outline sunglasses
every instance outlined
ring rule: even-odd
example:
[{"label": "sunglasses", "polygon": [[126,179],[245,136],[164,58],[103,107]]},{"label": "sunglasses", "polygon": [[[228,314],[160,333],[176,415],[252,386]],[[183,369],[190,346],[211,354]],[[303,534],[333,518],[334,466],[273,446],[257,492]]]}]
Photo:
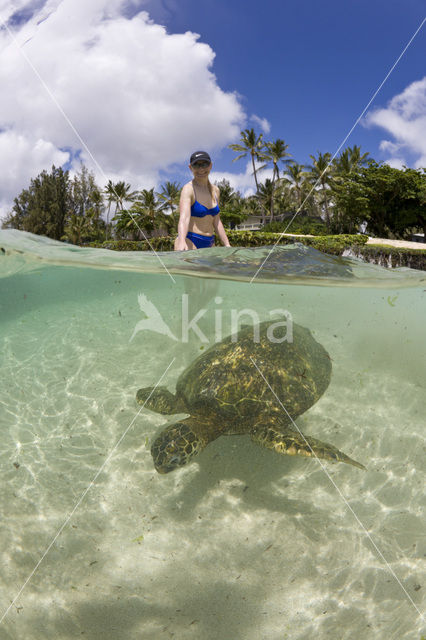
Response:
[{"label": "sunglasses", "polygon": [[195,168],[207,168],[210,164],[209,162],[205,161],[200,161],[192,164],[191,166]]}]

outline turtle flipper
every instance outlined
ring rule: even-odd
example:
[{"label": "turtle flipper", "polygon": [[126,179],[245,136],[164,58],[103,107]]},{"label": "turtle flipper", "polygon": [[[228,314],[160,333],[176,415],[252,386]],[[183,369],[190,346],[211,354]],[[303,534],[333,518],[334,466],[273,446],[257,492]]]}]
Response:
[{"label": "turtle flipper", "polygon": [[162,414],[169,415],[182,412],[185,412],[185,408],[181,400],[171,393],[166,387],[162,386],[163,387],[148,387],[138,390],[136,397],[138,403],[151,410]]},{"label": "turtle flipper", "polygon": [[250,433],[252,440],[258,444],[284,455],[299,455],[309,457],[315,457],[335,461],[344,462],[365,470],[365,467],[360,463],[352,459],[332,445],[309,436],[303,436],[299,432],[291,430],[287,428],[282,431],[272,426],[262,424],[255,427]]},{"label": "turtle flipper", "polygon": [[161,474],[165,474],[177,468],[186,464],[196,455],[207,446],[208,443],[218,436],[212,434],[212,429],[205,424],[194,417],[190,416],[189,418],[173,424],[164,429],[156,439],[151,448],[151,452],[156,470]]}]

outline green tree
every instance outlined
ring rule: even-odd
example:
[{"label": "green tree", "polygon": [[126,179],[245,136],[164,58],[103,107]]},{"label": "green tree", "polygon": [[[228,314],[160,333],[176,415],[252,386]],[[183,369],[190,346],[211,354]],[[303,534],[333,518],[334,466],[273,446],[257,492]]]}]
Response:
[{"label": "green tree", "polygon": [[167,181],[165,184],[160,186],[161,191],[155,195],[162,201],[162,209],[170,209],[170,213],[174,214],[179,204],[180,194],[182,186],[177,182],[171,182]]},{"label": "green tree", "polygon": [[64,229],[64,234],[61,238],[61,240],[69,241],[73,244],[78,245],[87,240],[92,239],[92,229],[90,217],[81,215],[71,214]]},{"label": "green tree", "polygon": [[306,200],[311,190],[312,192],[312,187],[307,179],[308,173],[306,170],[305,166],[300,164],[295,161],[290,161],[287,166],[285,171],[284,182],[289,185],[294,195],[294,205],[296,210],[300,211],[302,206],[306,205]]},{"label": "green tree", "polygon": [[234,201],[235,197],[241,195],[235,191],[228,180],[223,179],[220,181],[216,181],[215,184],[219,188],[220,196],[220,207],[222,208],[227,207]]},{"label": "green tree", "polygon": [[145,233],[144,235],[141,224],[143,224],[142,219],[136,212],[130,212],[130,210],[124,209],[116,213],[113,219],[116,222],[115,227],[115,233],[117,237],[133,240],[139,240],[147,238]]},{"label": "green tree", "polygon": [[51,172],[43,171],[36,178],[31,180],[29,188],[23,190],[19,196],[15,198],[13,207],[3,226],[10,227],[49,237],[56,240],[60,240],[64,233],[64,229],[70,210],[69,179],[68,171],[52,166]]},{"label": "green tree", "polygon": [[253,171],[256,187],[256,192],[260,191],[257,176],[256,161],[263,161],[265,158],[263,152],[264,147],[263,134],[257,135],[253,128],[247,129],[241,132],[241,144],[230,144],[228,147],[239,154],[233,161],[236,161],[249,155],[251,158]]},{"label": "green tree", "polygon": [[262,223],[265,223],[268,213],[270,217],[269,222],[273,222],[274,212],[274,195],[275,187],[273,181],[269,179],[265,179],[265,183],[259,185],[259,188],[257,196],[259,202],[261,206],[262,216]]},{"label": "green tree", "polygon": [[273,166],[273,171],[272,182],[275,183],[280,178],[279,171],[279,163],[281,162],[287,164],[291,155],[287,152],[288,144],[285,144],[284,140],[278,138],[277,140],[270,142],[266,142],[265,145],[266,150],[263,153],[263,158],[268,162],[272,162]]},{"label": "green tree", "polygon": [[247,214],[244,208],[244,199],[239,192],[234,191],[230,184],[230,182],[224,179],[216,183],[220,191],[219,206],[220,204],[220,216],[224,226],[232,229],[233,228],[247,219]]},{"label": "green tree", "polygon": [[94,175],[83,164],[80,171],[74,177],[69,186],[70,194],[70,215],[67,220],[68,232],[66,227],[65,229],[66,240],[68,238],[69,230],[77,224],[75,220],[71,221],[72,216],[82,217],[86,220],[84,225],[80,223],[85,241],[102,241],[105,237],[106,226],[102,217],[104,212],[104,205],[103,194],[96,184]]},{"label": "green tree", "polygon": [[368,220],[369,216],[369,200],[366,189],[358,182],[357,178],[358,174],[349,174],[346,178],[335,182],[332,188],[334,208],[331,224],[331,229],[334,234],[347,233],[352,234],[358,231],[362,223]]},{"label": "green tree", "polygon": [[262,153],[262,158],[267,163],[260,168],[264,169],[271,161],[273,166],[272,182],[272,186],[266,186],[267,182],[265,181],[263,188],[259,187],[258,194],[263,193],[262,198],[264,197],[266,188],[268,191],[268,196],[270,220],[271,222],[273,220],[275,208],[276,187],[280,180],[279,169],[279,162],[287,163],[290,156],[291,155],[287,152],[288,146],[281,138],[271,142],[266,142],[264,151]]},{"label": "green tree", "polygon": [[328,231],[331,227],[331,224],[328,196],[328,191],[332,183],[331,154],[327,152],[324,154],[318,152],[317,157],[310,155],[313,162],[309,168],[311,181],[313,185],[320,185],[322,192],[325,215],[325,219]]},{"label": "green tree", "polygon": [[263,221],[265,219],[264,215],[264,211],[261,204],[255,194],[244,199],[243,204],[243,209],[245,214],[247,218],[251,216],[257,217],[262,216]]},{"label": "green tree", "polygon": [[70,206],[70,215],[73,214],[81,216],[85,216],[88,209],[92,203],[92,195],[94,191],[99,191],[98,187],[96,186],[94,174],[89,171],[85,165],[81,165],[80,173],[78,171],[69,184]]},{"label": "green tree", "polygon": [[380,165],[373,161],[366,167],[362,168],[358,175],[354,178],[360,186],[368,200],[367,208],[368,232],[374,235],[385,237],[391,234],[400,238],[413,227],[421,229],[426,233],[426,169],[413,169],[405,167],[401,170],[385,164]]},{"label": "green tree", "polygon": [[135,239],[143,239],[147,235],[151,235],[163,229],[166,231],[173,221],[170,216],[165,215],[161,210],[161,204],[157,199],[153,188],[149,190],[144,189],[137,193],[137,195],[130,209],[126,210],[122,209],[116,213],[113,219],[117,222],[116,226],[116,230],[127,235],[130,233]]},{"label": "green tree", "polygon": [[91,191],[89,205],[86,214],[89,218],[93,236],[95,240],[100,240],[104,238],[106,231],[106,225],[103,219],[104,205],[103,194],[97,186]]},{"label": "green tree", "polygon": [[274,196],[274,216],[278,215],[287,214],[298,210],[298,205],[297,194],[290,181],[284,175],[278,182],[275,187]]},{"label": "green tree", "polygon": [[124,202],[133,202],[137,196],[138,192],[136,191],[131,191],[131,185],[122,180],[114,184],[110,179],[104,190],[107,197],[108,206],[107,215],[107,235],[109,230],[109,220],[111,205],[115,204],[114,216],[118,212],[124,210]]},{"label": "green tree", "polygon": [[368,218],[368,198],[365,190],[356,178],[357,178],[362,167],[368,164],[371,160],[368,153],[361,154],[361,150],[359,146],[355,146],[352,148],[349,147],[342,151],[339,157],[334,159],[333,164],[332,198],[334,206],[331,227],[332,231],[336,233],[353,233],[357,231],[362,223]]},{"label": "green tree", "polygon": [[341,176],[344,177],[355,171],[359,171],[361,167],[366,166],[371,161],[368,152],[361,154],[361,148],[355,145],[353,148],[348,147],[342,151],[339,157],[334,159],[333,162],[334,173],[335,177]]}]

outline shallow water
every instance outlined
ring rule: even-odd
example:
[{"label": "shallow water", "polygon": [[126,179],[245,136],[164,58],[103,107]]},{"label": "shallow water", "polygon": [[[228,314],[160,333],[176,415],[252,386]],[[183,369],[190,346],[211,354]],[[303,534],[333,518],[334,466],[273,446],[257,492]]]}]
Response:
[{"label": "shallow water", "polygon": [[[254,280],[250,282],[270,249],[214,249],[182,254],[135,254],[81,249],[16,231],[1,231],[0,235],[1,385],[0,389],[1,573],[0,638],[56,639],[81,637],[95,639],[309,640],[367,638],[418,640],[426,631],[422,618],[426,589],[425,476],[426,304],[426,273],[405,269],[390,271],[352,259],[336,259],[298,245],[277,249]],[[269,319],[271,310],[288,311],[295,322],[310,329],[332,358],[333,370],[330,386],[320,400],[295,422],[303,432],[332,443],[367,467],[367,472],[347,465],[281,456],[253,444],[248,436],[222,437],[213,442],[191,464],[165,476],[154,470],[149,447],[168,419],[139,406],[135,399],[137,389],[160,382],[172,391],[182,370],[216,340],[230,334],[232,313],[250,309],[241,322]],[[184,316],[192,319],[200,310],[199,333],[190,330],[186,341]]]}]

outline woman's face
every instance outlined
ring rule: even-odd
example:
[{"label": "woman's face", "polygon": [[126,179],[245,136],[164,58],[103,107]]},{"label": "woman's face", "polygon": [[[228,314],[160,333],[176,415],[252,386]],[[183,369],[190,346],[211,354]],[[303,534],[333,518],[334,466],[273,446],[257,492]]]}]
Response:
[{"label": "woman's face", "polygon": [[207,177],[211,170],[212,166],[212,162],[203,161],[199,161],[189,166],[195,178],[200,178]]}]

